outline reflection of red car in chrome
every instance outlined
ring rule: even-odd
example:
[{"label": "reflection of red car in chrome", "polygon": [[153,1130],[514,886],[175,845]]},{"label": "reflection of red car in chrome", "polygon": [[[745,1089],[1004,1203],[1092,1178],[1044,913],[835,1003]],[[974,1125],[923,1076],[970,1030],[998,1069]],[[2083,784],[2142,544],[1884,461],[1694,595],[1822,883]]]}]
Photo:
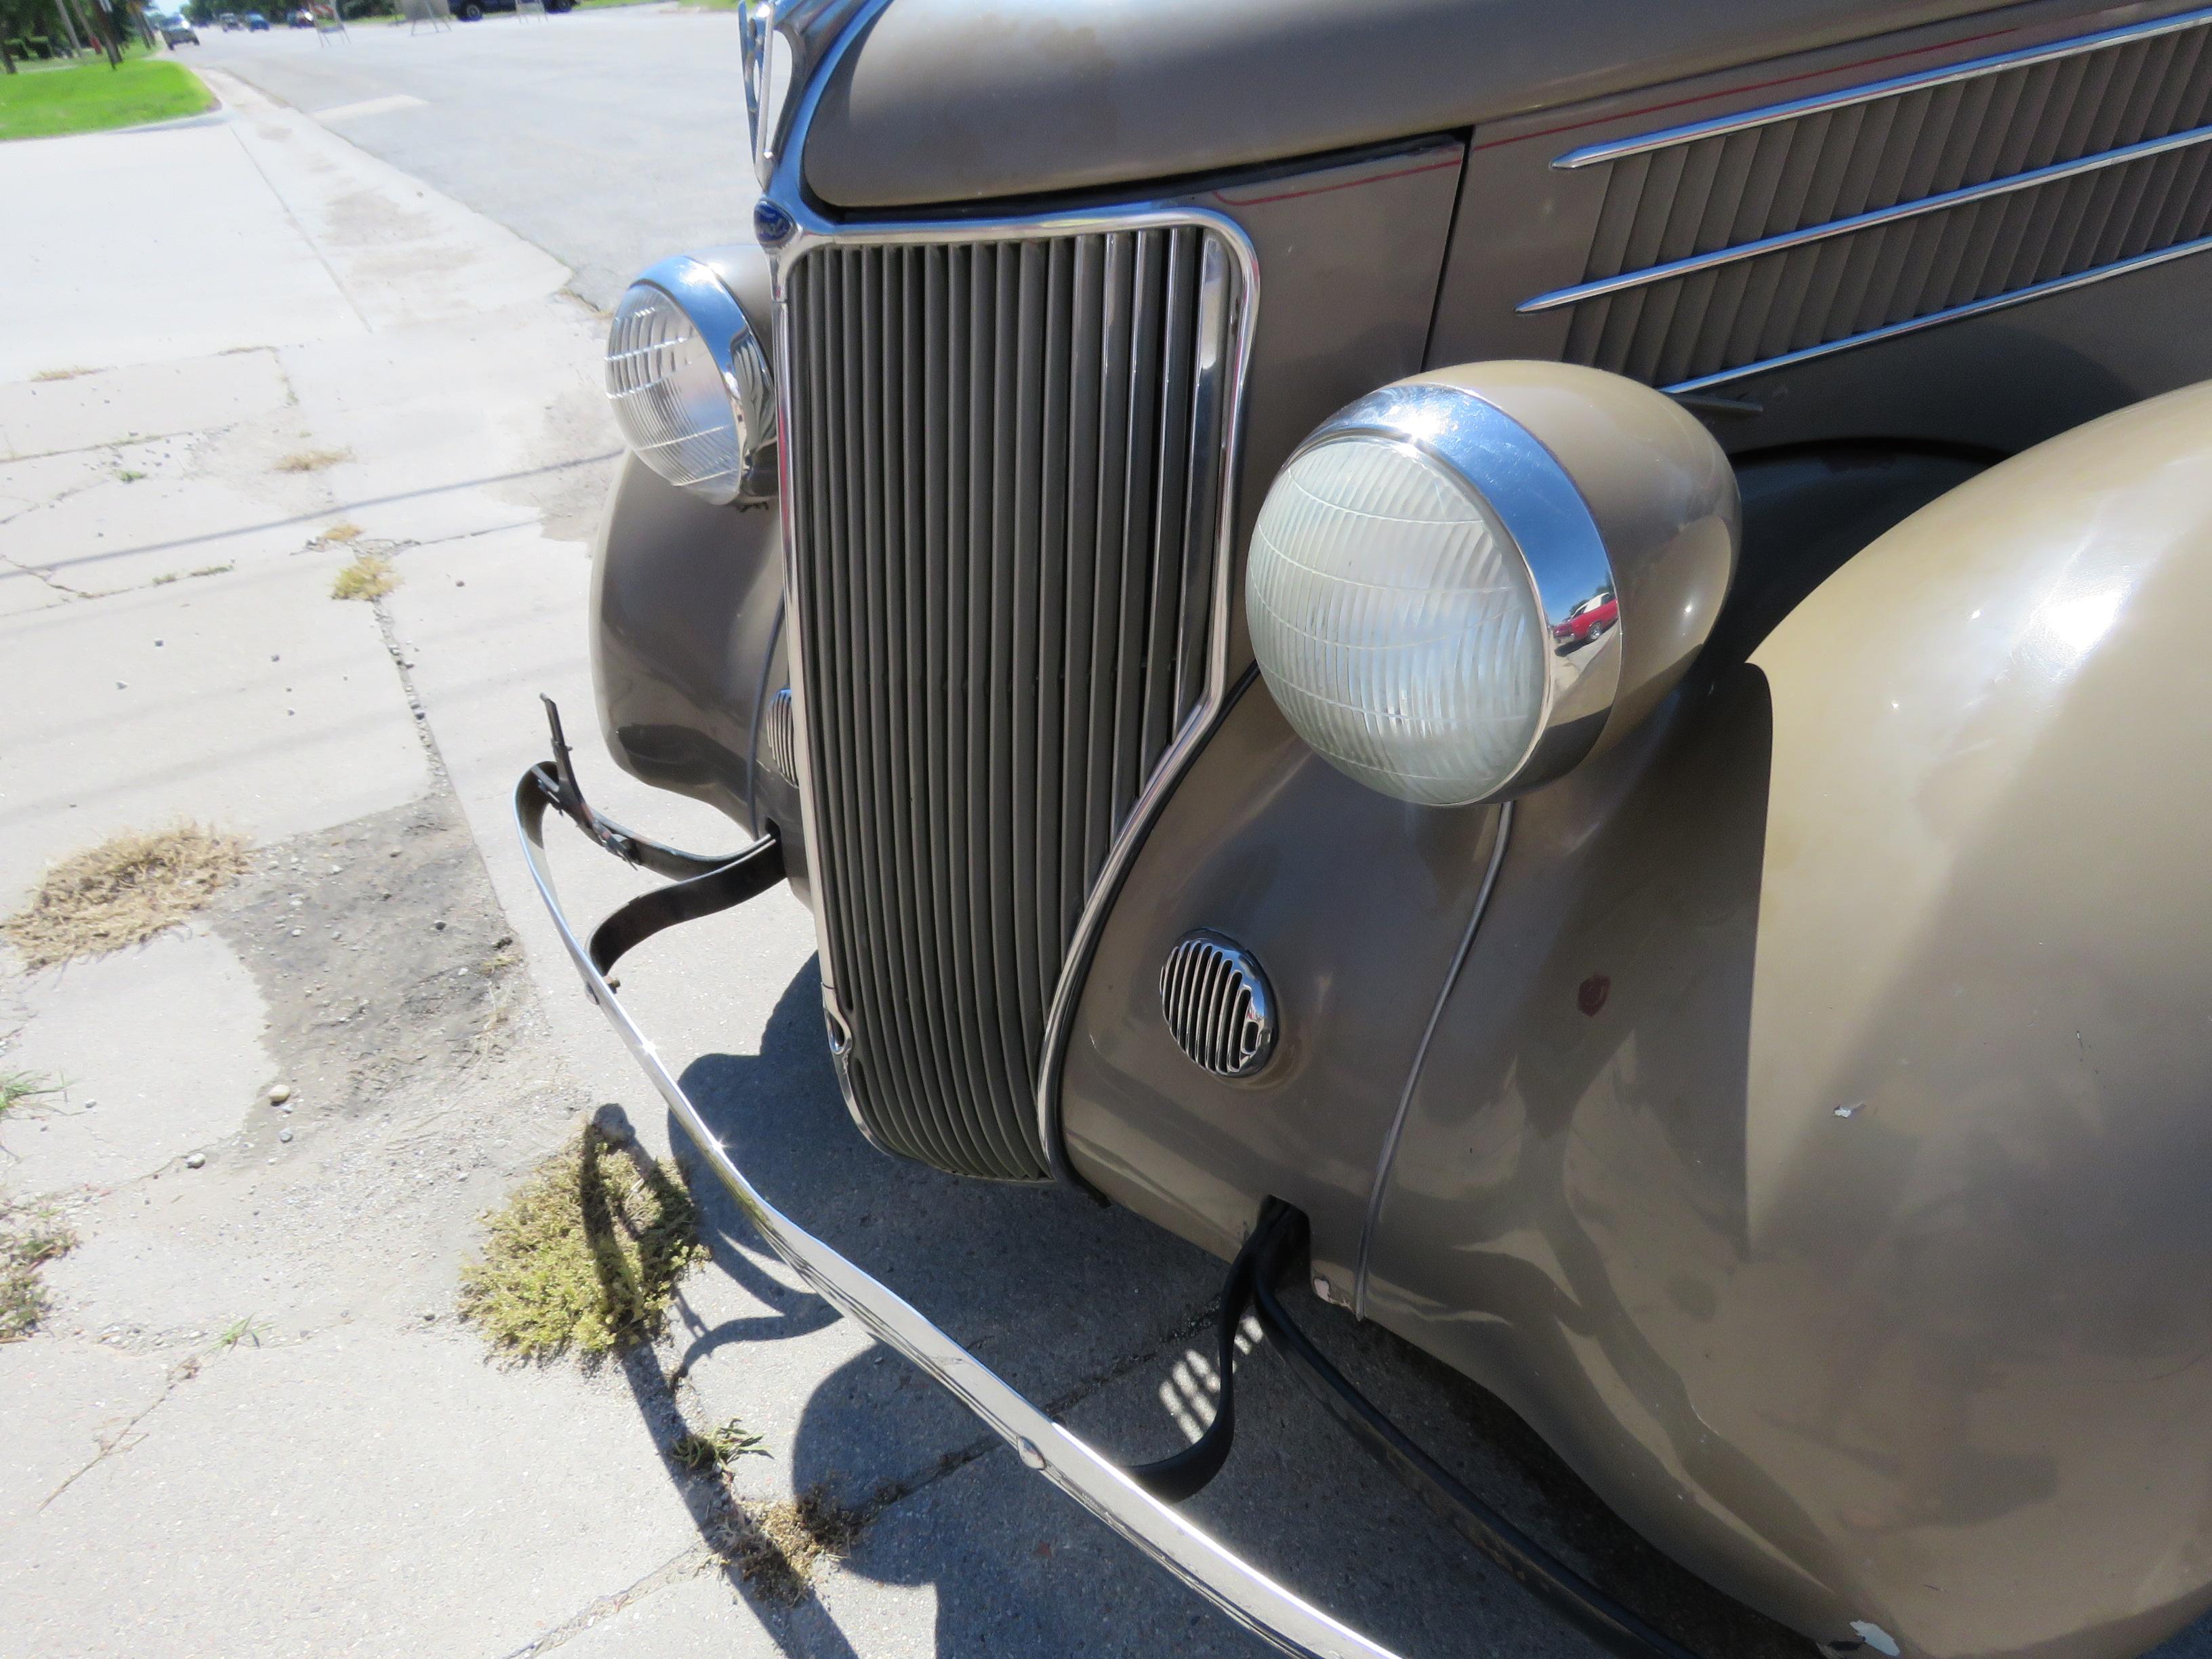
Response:
[{"label": "reflection of red car in chrome", "polygon": [[1556,654],[1565,655],[1604,635],[1618,623],[1620,611],[1617,596],[1607,589],[1577,605],[1565,620],[1552,627]]}]

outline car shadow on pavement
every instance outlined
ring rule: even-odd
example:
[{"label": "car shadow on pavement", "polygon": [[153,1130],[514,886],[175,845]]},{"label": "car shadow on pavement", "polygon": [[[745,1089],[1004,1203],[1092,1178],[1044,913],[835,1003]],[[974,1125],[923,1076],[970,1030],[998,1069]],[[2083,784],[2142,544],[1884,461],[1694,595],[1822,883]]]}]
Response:
[{"label": "car shadow on pavement", "polygon": [[[734,1595],[749,1603],[781,1646],[826,1659],[854,1659],[853,1651],[826,1616],[808,1620],[807,1640],[795,1645],[783,1640],[777,1627],[813,1601],[805,1563],[793,1561],[775,1536],[736,1501],[718,1466],[687,1464],[683,1449],[710,1431],[711,1424],[690,1420],[678,1394],[690,1365],[721,1346],[802,1336],[836,1322],[837,1312],[808,1292],[792,1291],[763,1273],[720,1235],[713,1243],[715,1262],[775,1312],[708,1328],[678,1294],[678,1318],[690,1338],[677,1364],[666,1365],[660,1344],[636,1341],[618,1351],[617,1363],[639,1415],[707,1552]],[[624,1220],[607,1193],[598,1158],[586,1156],[581,1162],[580,1206],[608,1305],[626,1305],[633,1288],[619,1282],[628,1271],[616,1237]],[[651,1194],[653,1214],[665,1216],[693,1201],[641,1146],[622,1108],[609,1104],[597,1111],[588,1131],[629,1158]]]},{"label": "car shadow on pavement", "polygon": [[[1212,1258],[1131,1216],[1058,1189],[969,1182],[876,1152],[851,1124],[827,1056],[817,966],[810,961],[785,989],[763,1029],[757,1054],[703,1055],[683,1071],[683,1086],[769,1200],[905,1296],[1024,1393],[1060,1413],[1132,1369],[1183,1346],[1210,1315],[1223,1269]],[[792,1492],[823,1492],[870,1521],[1000,1448],[998,1437],[895,1353],[872,1343],[811,1383],[787,1449]],[[670,1391],[694,1366],[720,1350],[811,1336],[841,1316],[790,1278],[670,1116],[668,1134],[696,1199],[714,1263],[766,1311],[709,1323],[694,1311],[714,1292],[679,1304],[690,1340],[665,1377],[659,1356],[641,1346],[626,1358],[641,1409],[664,1449],[684,1433]],[[951,1630],[973,1626],[979,1595],[1004,1609],[1006,1587],[969,1583],[960,1538],[939,1536],[917,1553],[863,1545],[850,1569],[872,1581],[935,1588],[942,1652],[963,1651]],[[732,1568],[732,1580],[786,1650],[816,1654],[850,1650],[811,1597],[790,1611],[760,1595]],[[1172,1418],[1158,1411],[1139,1455],[1159,1455],[1183,1443]],[[707,1507],[695,1516],[710,1545],[726,1537],[726,1519]],[[1025,1504],[1066,1507],[1017,1470]],[[1262,1650],[1221,1620],[1226,1654]],[[1013,1609],[1017,1625],[1057,1625],[1052,1611]],[[1164,1579],[1154,1595],[1179,1605],[1192,1599]],[[1060,1651],[1042,1632],[1017,1651]]]},{"label": "car shadow on pavement", "polygon": [[[1115,1458],[1140,1462],[1185,1443],[1167,1392],[1211,1316],[1223,1269],[1212,1257],[1132,1216],[1057,1190],[963,1181],[876,1153],[850,1124],[826,1054],[816,967],[811,962],[782,993],[754,1055],[708,1054],[684,1068],[683,1086],[769,1200],[900,1292],[1023,1392]],[[824,1365],[787,1434],[790,1492],[827,1491],[868,1520],[846,1573],[877,1583],[934,1590],[936,1653],[1200,1655],[1249,1659],[1272,1650],[1123,1545],[1026,1470],[954,1400],[878,1344]],[[1276,1577],[1313,1586],[1337,1615],[1412,1654],[1463,1650],[1469,1629],[1527,1659],[1582,1659],[1595,1650],[1436,1524],[1389,1476],[1356,1454],[1264,1344],[1238,1370],[1239,1454],[1190,1513]],[[1667,1561],[1617,1519],[1494,1397],[1391,1336],[1293,1292],[1294,1309],[1313,1334],[1378,1403],[1510,1515],[1709,1650],[1765,1659],[1812,1650]],[[678,1389],[692,1366],[720,1350],[812,1336],[840,1316],[784,1273],[671,1119],[669,1129],[715,1261],[764,1311],[714,1322],[697,1312],[711,1289],[680,1304],[689,1341],[676,1364],[641,1345],[623,1361],[641,1415],[663,1455],[687,1431]],[[759,1592],[734,1554],[744,1522],[718,1482],[690,1480],[672,1460],[669,1468],[732,1588],[786,1653],[848,1656],[856,1650],[811,1589],[793,1607]]]}]

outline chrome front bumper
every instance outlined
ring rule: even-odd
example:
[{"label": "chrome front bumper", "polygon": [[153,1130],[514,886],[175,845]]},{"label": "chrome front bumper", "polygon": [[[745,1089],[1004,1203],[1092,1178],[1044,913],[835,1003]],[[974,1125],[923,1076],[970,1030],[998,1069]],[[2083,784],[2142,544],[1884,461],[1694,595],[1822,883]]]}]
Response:
[{"label": "chrome front bumper", "polygon": [[[556,762],[532,769],[518,781],[513,799],[516,826],[533,881],[590,995],[645,1071],[679,1123],[757,1230],[811,1288],[959,1398],[1033,1468],[1233,1618],[1288,1652],[1325,1659],[1395,1659],[1395,1656],[1285,1588],[1137,1485],[1124,1470],[1028,1401],[908,1302],[785,1216],[761,1194],[618,999],[601,962],[611,963],[607,926],[587,945],[562,911],[547,858],[543,834],[547,808],[556,805],[603,848],[648,868],[690,878],[660,893],[713,881],[723,872],[770,866],[771,842],[725,863],[664,849],[592,814],[577,791],[556,723]],[[619,939],[615,953],[686,915],[679,903]],[[693,915],[728,907],[733,888],[726,881],[722,898]]]}]

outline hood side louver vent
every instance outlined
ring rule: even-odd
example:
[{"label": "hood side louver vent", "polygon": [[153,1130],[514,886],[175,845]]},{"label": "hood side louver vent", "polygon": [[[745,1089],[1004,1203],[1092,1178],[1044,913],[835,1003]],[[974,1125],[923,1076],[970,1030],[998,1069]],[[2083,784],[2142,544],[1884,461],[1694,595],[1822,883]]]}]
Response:
[{"label": "hood side louver vent", "polygon": [[1526,301],[1522,312],[1572,308],[1565,357],[1677,392],[1692,392],[1764,369],[2013,303],[2212,246],[2212,13],[2197,13],[1576,151],[1554,166],[1607,168],[1606,196],[1582,283]]}]

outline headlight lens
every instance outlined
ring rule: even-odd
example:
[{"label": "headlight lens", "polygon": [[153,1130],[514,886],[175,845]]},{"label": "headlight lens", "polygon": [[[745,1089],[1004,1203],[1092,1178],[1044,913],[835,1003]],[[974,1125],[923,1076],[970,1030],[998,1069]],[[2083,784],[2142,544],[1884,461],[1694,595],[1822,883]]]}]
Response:
[{"label": "headlight lens", "polygon": [[[693,260],[670,261],[628,289],[612,318],[606,349],[606,392],[629,445],[663,478],[718,504],[761,495],[759,454],[774,434],[766,360],[741,311],[713,275]],[[720,349],[702,331],[701,321],[729,338]],[[688,307],[670,291],[672,287],[693,302]]]},{"label": "headlight lens", "polygon": [[1248,614],[1254,647],[1270,688],[1291,725],[1316,751],[1356,780],[1399,799],[1431,805],[1459,805],[1491,797],[1510,783],[1534,744],[1546,708],[1546,629],[1525,561],[1492,510],[1467,483],[1409,443],[1362,433],[1321,441],[1300,452],[1277,477],[1257,520],[1248,569]]}]

